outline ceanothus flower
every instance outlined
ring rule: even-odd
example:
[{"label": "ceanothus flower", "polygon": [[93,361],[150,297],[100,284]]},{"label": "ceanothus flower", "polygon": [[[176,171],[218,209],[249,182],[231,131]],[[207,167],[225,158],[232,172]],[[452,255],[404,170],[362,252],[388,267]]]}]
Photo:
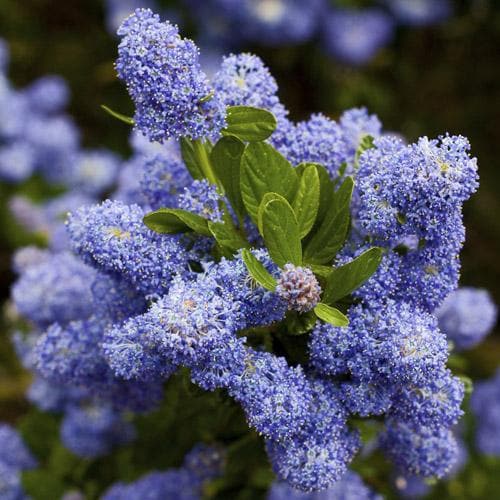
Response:
[{"label": "ceanothus flower", "polygon": [[72,168],[72,159],[79,147],[80,134],[75,124],[72,119],[65,115],[45,116],[34,115],[26,124],[25,138],[35,151],[36,167],[48,182],[56,184],[60,183],[62,178],[66,176],[68,171]]},{"label": "ceanothus flower", "polygon": [[12,298],[19,312],[35,323],[43,327],[55,322],[63,324],[73,320],[89,318],[93,311],[93,299],[90,287],[96,275],[96,271],[68,252],[54,254],[44,259],[40,263],[29,266],[21,275],[12,288]]},{"label": "ceanothus flower", "polygon": [[350,431],[346,424],[347,413],[340,403],[335,386],[325,379],[311,380],[312,398],[305,425],[293,436],[282,441],[267,440],[266,445],[271,465],[280,479],[285,481],[293,487],[305,491],[310,491],[326,489],[339,480],[346,471],[348,465],[358,450],[360,445],[358,434]]},{"label": "ceanothus flower", "polygon": [[27,268],[46,262],[51,256],[50,252],[45,249],[30,245],[17,249],[14,254],[12,260],[13,271],[20,275],[26,272]]},{"label": "ceanothus flower", "polygon": [[405,423],[396,421],[390,421],[386,423],[386,429],[381,438],[381,447],[387,455],[400,470],[423,477],[443,477],[450,471],[458,456],[458,448],[456,440],[451,430],[443,427],[435,429],[420,426],[415,427]]},{"label": "ceanothus flower", "polygon": [[71,408],[66,412],[62,422],[60,431],[63,444],[76,455],[85,458],[93,458],[105,455],[115,447],[131,441],[135,436],[135,430],[131,424],[125,420],[121,414],[109,407],[96,405],[86,405]]},{"label": "ceanothus flower", "polygon": [[204,179],[202,180],[194,180],[178,197],[177,203],[179,208],[196,214],[213,222],[222,222],[223,213],[221,206],[223,199],[219,194],[216,186]]},{"label": "ceanothus flower", "polygon": [[486,290],[469,287],[462,287],[450,294],[436,311],[440,328],[459,350],[469,349],[480,343],[495,325],[497,317],[497,308],[490,295]]},{"label": "ceanothus flower", "polygon": [[0,463],[1,463],[19,470],[24,470],[34,468],[36,465],[36,461],[26,446],[21,437],[16,430],[9,425],[4,423],[0,423]]},{"label": "ceanothus flower", "polygon": [[429,243],[443,243],[443,238],[452,238],[456,229],[456,223],[454,215],[477,188],[477,161],[469,156],[470,145],[464,137],[445,135],[436,140],[422,138],[415,144],[405,145],[399,139],[392,137],[375,139],[375,147],[367,150],[361,155],[357,183],[357,187],[360,195],[359,220],[369,235],[397,244],[404,236],[415,235]]},{"label": "ceanothus flower", "polygon": [[278,88],[276,81],[261,59],[256,55],[246,53],[224,57],[219,69],[212,79],[214,90],[225,106],[250,106],[265,109],[273,113],[279,124],[286,119],[287,111],[277,96]]},{"label": "ceanothus flower", "polygon": [[437,320],[432,316],[408,304],[388,301],[383,309],[370,310],[360,305],[351,307],[348,314],[350,321],[349,327],[335,327],[325,324],[320,324],[313,330],[309,344],[311,362],[314,368],[320,372],[329,375],[351,374],[357,380],[368,382],[379,382],[391,385],[417,383],[433,375],[435,371],[443,366],[447,358],[447,340],[437,327]]},{"label": "ceanothus flower", "polygon": [[12,143],[8,143],[0,147],[0,179],[7,182],[14,183],[18,183],[23,181],[29,177],[33,172],[35,168],[35,151],[30,144],[24,141],[17,141]]},{"label": "ceanothus flower", "polygon": [[348,143],[346,143],[342,129],[336,122],[321,114],[313,114],[308,121],[304,121],[297,124],[290,128],[284,135],[277,145],[280,152],[295,166],[303,162],[317,163],[323,165],[327,170],[332,178],[337,178],[339,175],[339,170],[343,162],[347,160],[348,156]]},{"label": "ceanothus flower", "polygon": [[68,228],[74,250],[87,262],[109,273],[119,273],[145,295],[158,295],[167,290],[173,277],[177,274],[184,274],[188,272],[187,253],[181,245],[177,236],[161,235],[150,230],[143,224],[144,211],[137,205],[128,206],[120,202],[107,200],[101,204],[88,207],[83,207],[69,215]]},{"label": "ceanothus flower", "polygon": [[87,385],[104,383],[107,377],[108,368],[99,354],[99,343],[102,337],[103,327],[101,321],[92,318],[85,321],[73,321],[64,327],[56,323],[52,324],[39,338],[35,347],[36,368],[43,377],[52,381],[63,384],[68,383]]},{"label": "ceanothus flower", "polygon": [[119,56],[116,63],[117,74],[126,84],[130,95],[136,106],[135,117],[136,127],[151,140],[162,142],[170,138],[189,137],[193,139],[216,136],[225,124],[225,108],[213,91],[200,67],[198,49],[192,41],[180,37],[176,26],[166,22],[162,23],[159,16],[148,9],[138,9],[126,19],[118,30],[118,34],[122,39],[119,45]]},{"label": "ceanothus flower", "polygon": [[410,384],[403,387],[394,395],[392,406],[388,414],[398,420],[413,424],[415,426],[420,426],[430,429],[442,427],[451,428],[463,414],[461,406],[464,396],[464,386],[458,377],[454,377],[451,372],[443,367],[422,383],[416,384]]},{"label": "ceanothus flower", "polygon": [[332,9],[324,16],[323,25],[323,43],[327,52],[344,63],[355,65],[365,64],[373,58],[381,48],[389,44],[394,34],[394,22],[383,10],[366,8],[361,10],[349,9]]},{"label": "ceanothus flower", "polygon": [[500,368],[492,378],[475,384],[471,399],[471,409],[476,418],[476,430],[475,443],[480,452],[487,455],[500,456]]},{"label": "ceanothus flower", "polygon": [[[238,304],[239,312],[239,323],[236,329],[241,329],[260,326],[265,326],[282,320],[286,312],[286,304],[280,296],[276,293],[268,291],[262,287],[256,286],[248,272],[240,253],[238,253],[233,260],[222,258],[219,263],[206,263],[206,274],[217,283],[217,286],[229,293]],[[252,250],[254,255],[274,277],[278,277],[279,269],[272,261],[266,249]]]},{"label": "ceanothus flower", "polygon": [[287,304],[289,309],[295,310],[301,313],[309,312],[320,302],[321,288],[313,272],[308,268],[297,266],[287,263],[284,267],[277,282],[276,291],[277,295],[283,299]]},{"label": "ceanothus flower", "polygon": [[[155,155],[144,161],[140,183],[140,191],[146,203],[154,210],[164,207],[177,207],[178,203],[178,195],[187,187],[192,183],[192,179],[186,167],[181,158],[179,151],[171,147],[168,153]],[[134,167],[134,175],[137,176],[137,169]]]},{"label": "ceanothus flower", "polygon": [[452,6],[450,0],[384,0],[391,12],[396,18],[399,23],[411,26],[424,26],[438,24],[446,20],[452,13]]},{"label": "ceanothus flower", "polygon": [[79,404],[80,402],[89,397],[89,392],[86,388],[53,383],[37,375],[30,386],[26,394],[27,399],[39,409],[46,412],[63,412],[68,408]]},{"label": "ceanothus flower", "polygon": [[97,196],[110,189],[115,182],[119,166],[119,158],[112,152],[105,150],[90,150],[78,152],[71,160],[71,166],[65,173],[60,181],[64,182],[67,186],[78,191],[78,192],[93,196]]},{"label": "ceanothus flower", "polygon": [[25,494],[22,487],[21,476],[20,470],[7,464],[0,462],[0,493],[2,500],[28,500],[28,498]]},{"label": "ceanothus flower", "polygon": [[280,481],[276,481],[272,484],[267,496],[267,500],[382,500],[382,497],[373,492],[363,481],[357,473],[348,470],[341,478],[330,487],[324,491],[308,492],[304,492],[296,489],[284,482]]},{"label": "ceanothus flower", "polygon": [[131,317],[145,312],[147,305],[145,298],[125,280],[118,275],[109,275],[98,272],[91,288],[94,304],[94,315],[102,319],[102,321],[112,324],[119,324]]},{"label": "ceanothus flower", "polygon": [[275,45],[280,45],[305,41],[313,35],[318,25],[323,5],[323,0],[311,0],[306,3],[300,0],[215,0],[212,7],[221,12],[225,18],[229,19],[231,32],[236,36],[250,41]]},{"label": "ceanothus flower", "polygon": [[163,472],[154,471],[129,484],[117,483],[110,487],[103,496],[103,500],[126,500],[144,498],[151,500],[177,499],[182,500],[197,500],[201,498],[203,485],[208,481],[212,480],[221,475],[224,459],[224,452],[219,446],[210,446],[199,443],[185,457],[183,465],[177,469],[169,469]]},{"label": "ceanothus flower", "polygon": [[23,91],[29,103],[30,109],[36,113],[45,114],[53,114],[63,111],[68,103],[70,95],[70,91],[68,85],[62,77],[55,75],[48,75],[37,79]]},{"label": "ceanothus flower", "polygon": [[378,117],[374,114],[369,114],[366,108],[353,108],[344,112],[339,119],[339,124],[343,133],[348,149],[348,158],[352,163],[355,154],[363,138],[368,135],[376,138],[380,136],[382,132],[382,125]]},{"label": "ceanothus flower", "polygon": [[309,383],[301,367],[290,367],[285,359],[269,353],[261,353],[255,352],[248,355],[245,361],[245,368],[242,374],[234,377],[229,392],[242,406],[245,411],[248,423],[260,433],[271,439],[279,441],[294,435],[306,422],[312,401],[312,395]]}]

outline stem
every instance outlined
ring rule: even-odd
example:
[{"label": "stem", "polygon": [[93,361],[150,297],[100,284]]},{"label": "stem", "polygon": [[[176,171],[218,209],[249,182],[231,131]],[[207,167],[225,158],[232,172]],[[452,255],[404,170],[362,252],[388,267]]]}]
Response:
[{"label": "stem", "polygon": [[200,139],[197,139],[192,141],[193,148],[199,163],[199,165],[204,175],[210,183],[217,185],[217,179],[213,171],[210,160],[208,156],[207,151],[204,145]]}]

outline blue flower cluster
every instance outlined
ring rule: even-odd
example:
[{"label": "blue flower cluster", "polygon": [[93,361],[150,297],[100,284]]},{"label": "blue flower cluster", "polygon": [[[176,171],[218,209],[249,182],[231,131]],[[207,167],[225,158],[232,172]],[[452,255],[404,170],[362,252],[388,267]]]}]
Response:
[{"label": "blue flower cluster", "polygon": [[21,472],[36,467],[37,463],[25,445],[17,431],[7,424],[0,424],[0,495],[2,499],[9,500],[28,500],[24,493],[21,482]]},{"label": "blue flower cluster", "polygon": [[119,48],[119,57],[116,64],[119,77],[126,83],[129,92],[136,106],[135,121],[137,127],[152,141],[163,141],[171,137],[177,138],[185,136],[197,139],[214,135],[225,125],[225,108],[216,96],[212,95],[213,91],[199,64],[198,47],[191,41],[180,37],[176,25],[161,22],[159,16],[148,9],[137,9],[134,14],[128,17],[119,28],[118,33],[122,38]]},{"label": "blue flower cluster", "polygon": [[381,496],[376,494],[367,487],[363,482],[360,476],[352,471],[348,471],[340,480],[327,490],[319,492],[304,492],[295,489],[284,482],[276,482],[272,485],[268,494],[267,500],[381,500]]},{"label": "blue flower cluster", "polygon": [[111,152],[102,150],[90,151],[82,150],[80,144],[80,136],[77,126],[64,112],[69,100],[69,90],[63,79],[57,76],[46,76],[40,78],[24,89],[15,89],[8,79],[8,47],[3,43],[3,63],[0,67],[0,181],[18,184],[24,181],[34,174],[39,173],[51,184],[60,185],[71,190],[76,190],[81,194],[99,195],[112,186],[116,176],[119,159]]},{"label": "blue flower cluster", "polygon": [[500,456],[500,422],[498,418],[500,411],[500,369],[498,369],[495,375],[490,379],[476,384],[471,400],[471,408],[476,418],[476,445],[480,452],[489,455]]},{"label": "blue flower cluster", "polygon": [[187,454],[181,467],[176,469],[169,469],[163,472],[152,472],[129,484],[117,483],[107,490],[103,496],[102,500],[125,500],[147,498],[151,500],[177,499],[182,500],[195,500],[201,498],[202,490],[205,483],[216,478],[222,474],[225,463],[225,453],[223,449],[217,446],[210,446],[199,444]]},{"label": "blue flower cluster", "polygon": [[[260,59],[247,54],[226,57],[211,84],[200,70],[196,45],[180,37],[177,29],[148,10],[138,10],[119,28],[122,39],[117,67],[135,102],[137,129],[131,138],[133,155],[126,163],[108,200],[72,207],[66,223],[67,239],[60,237],[50,250],[25,249],[16,256],[15,266],[20,275],[11,295],[17,310],[31,326],[31,333],[16,335],[15,344],[26,367],[37,373],[28,397],[43,409],[64,413],[61,436],[67,448],[84,457],[100,456],[135,436],[129,414],[153,410],[163,398],[163,384],[180,368],[188,372],[193,383],[206,391],[216,391],[241,406],[249,426],[262,436],[273,470],[284,485],[275,485],[276,499],[286,487],[306,492],[329,490],[340,497],[373,498],[372,493],[347,469],[362,445],[358,421],[376,417],[381,429],[375,441],[404,475],[445,476],[459,452],[451,430],[460,416],[464,387],[446,366],[449,345],[434,313],[457,284],[460,249],[464,239],[461,207],[477,187],[476,161],[470,157],[468,141],[456,135],[409,144],[382,134],[380,120],[362,108],[345,112],[338,123],[321,114],[294,124],[277,96],[277,85]],[[261,106],[277,114],[277,130],[263,147],[275,146],[294,167],[303,162],[322,163],[322,185],[337,185],[349,174],[355,183],[348,238],[337,259],[317,267],[287,263],[279,268],[260,238],[251,239],[254,248],[224,252],[210,239],[208,229],[225,216],[236,237],[257,229],[223,212],[232,196],[205,180],[190,178],[177,138],[191,145],[202,139],[218,137],[227,105]],[[348,315],[349,325],[341,328],[318,320],[312,311],[328,290],[323,278],[351,263],[376,244],[384,255],[376,273],[353,293],[347,292],[338,305]],[[189,456],[181,469],[149,474],[132,485],[117,484],[105,495],[107,499],[141,497],[144,491],[163,499],[184,488],[187,499],[198,496],[201,483],[216,472],[201,472],[201,463],[216,468],[204,452]],[[160,207],[186,233],[162,234],[149,229],[142,220],[148,211]],[[248,258],[276,286],[261,287],[249,273]],[[41,223],[51,228],[60,209],[48,210]],[[186,221],[175,218],[181,208],[199,215]],[[191,229],[193,218],[202,227],[199,239]],[[291,338],[303,332],[301,349]],[[84,191],[86,196],[96,197],[96,190]],[[212,144],[200,143],[206,153]]]},{"label": "blue flower cluster", "polygon": [[461,287],[449,295],[444,301],[436,312],[438,319],[440,328],[446,335],[449,340],[453,342],[456,349],[461,350],[469,349],[480,343],[490,332],[495,325],[497,317],[497,307],[490,295],[486,290],[469,287]]}]

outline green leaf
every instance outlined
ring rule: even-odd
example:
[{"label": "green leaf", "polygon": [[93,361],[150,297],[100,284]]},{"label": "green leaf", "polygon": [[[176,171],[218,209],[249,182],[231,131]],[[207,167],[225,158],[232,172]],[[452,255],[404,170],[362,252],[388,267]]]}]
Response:
[{"label": "green leaf", "polygon": [[331,206],[319,227],[305,246],[304,258],[305,262],[312,264],[326,264],[332,261],[336,254],[342,247],[345,241],[349,227],[350,219],[350,203],[354,184],[351,177],[347,177],[333,196]]},{"label": "green leaf", "polygon": [[207,236],[213,236],[208,226],[208,220],[196,214],[184,210],[172,208],[162,208],[149,213],[143,219],[146,226],[153,231],[164,234],[182,233],[192,231]]},{"label": "green leaf", "polygon": [[226,250],[225,255],[227,257],[232,257],[233,254],[241,248],[245,248],[249,247],[248,241],[238,232],[234,226],[229,225],[219,222],[208,222],[208,227],[211,233],[223,250]]},{"label": "green leaf", "polygon": [[274,291],[276,287],[277,283],[276,279],[268,272],[264,266],[247,248],[242,251],[242,257],[245,264],[249,273],[255,281],[261,285],[265,288],[270,291]]},{"label": "green leaf", "polygon": [[471,378],[463,374],[459,374],[458,377],[464,385],[464,391],[466,395],[471,395],[474,389],[474,384]]},{"label": "green leaf", "polygon": [[135,125],[135,122],[133,118],[122,114],[113,110],[107,106],[105,105],[101,105],[101,108],[110,115],[119,120],[129,125]]},{"label": "green leaf", "polygon": [[22,472],[22,482],[23,490],[34,500],[51,500],[62,497],[67,487],[59,478],[55,477],[51,470],[39,468],[35,470],[30,470]]},{"label": "green leaf", "polygon": [[264,195],[269,192],[274,192],[284,197],[288,202],[292,202],[295,196],[299,182],[298,174],[288,161],[268,143],[250,143],[245,149],[242,157],[240,186],[243,202],[249,215],[256,224],[257,222],[258,209]]},{"label": "green leaf", "polygon": [[272,113],[266,110],[247,106],[232,106],[227,108],[227,118],[226,116],[227,127],[221,131],[224,136],[235,136],[243,141],[251,142],[262,141],[270,137],[276,128],[277,124],[276,119]]},{"label": "green leaf", "polygon": [[318,171],[315,165],[309,165],[304,170],[301,176],[297,193],[293,201],[292,206],[296,215],[299,226],[300,238],[303,239],[312,229],[318,213],[320,198],[320,183]]},{"label": "green leaf", "polygon": [[318,264],[310,264],[308,267],[312,270],[314,274],[323,278],[327,279],[333,271],[333,267],[329,266],[326,266]]},{"label": "green leaf", "polygon": [[224,137],[216,143],[211,152],[210,157],[213,168],[218,179],[222,185],[226,195],[239,218],[244,218],[245,209],[241,195],[240,184],[240,180],[241,160],[245,146],[237,137]]},{"label": "green leaf", "polygon": [[328,323],[338,327],[343,327],[348,326],[349,322],[348,318],[339,310],[328,305],[323,303],[319,303],[314,309],[314,311],[318,318]]},{"label": "green leaf", "polygon": [[271,257],[275,263],[281,267],[288,263],[298,265],[302,265],[302,250],[298,223],[293,210],[289,203],[285,200],[276,199],[268,202],[265,206],[262,213],[262,228],[264,241]]},{"label": "green leaf", "polygon": [[262,217],[265,206],[272,200],[281,200],[286,202],[286,199],[282,196],[274,192],[270,192],[265,194],[260,203],[257,216],[257,226],[260,234],[263,235]]},{"label": "green leaf", "polygon": [[184,137],[180,139],[181,152],[182,158],[186,166],[192,177],[196,180],[200,180],[204,178],[202,171],[198,163],[198,158],[192,141]]},{"label": "green leaf", "polygon": [[287,335],[293,336],[297,336],[305,334],[313,329],[317,321],[317,317],[313,310],[306,313],[300,314],[294,311],[288,311],[286,317],[286,331]]},{"label": "green leaf", "polygon": [[357,168],[359,164],[359,160],[362,154],[369,149],[375,148],[374,144],[374,140],[373,136],[366,134],[368,135],[364,135],[361,139],[358,147],[355,154],[354,164],[356,168]]},{"label": "green leaf", "polygon": [[366,251],[350,262],[333,270],[328,277],[327,285],[324,291],[323,301],[330,304],[348,295],[358,288],[371,277],[378,267],[381,261],[382,255],[382,249],[375,247]]},{"label": "green leaf", "polygon": [[320,186],[320,193],[318,211],[316,222],[316,226],[320,224],[332,205],[332,200],[335,192],[334,183],[325,167],[316,163],[301,163],[295,169],[301,174],[311,165],[315,166],[318,174]]}]

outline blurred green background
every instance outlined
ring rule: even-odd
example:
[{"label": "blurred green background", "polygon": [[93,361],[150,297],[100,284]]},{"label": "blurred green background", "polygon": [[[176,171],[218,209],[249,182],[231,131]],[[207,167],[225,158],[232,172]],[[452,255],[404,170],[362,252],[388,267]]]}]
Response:
[{"label": "blurred green background", "polygon": [[[443,25],[429,28],[398,29],[395,41],[380,52],[370,64],[360,68],[352,68],[334,63],[313,43],[301,46],[276,49],[249,47],[263,58],[279,82],[281,100],[290,108],[292,119],[304,119],[312,112],[322,112],[336,118],[347,107],[366,106],[380,117],[386,130],[400,132],[410,140],[422,135],[432,137],[444,132],[463,134],[471,140],[473,153],[479,160],[481,183],[480,190],[466,206],[465,213],[467,240],[463,254],[462,284],[487,288],[500,305],[500,201],[497,194],[500,180],[500,2],[492,0],[456,1],[455,16]],[[132,106],[124,88],[116,78],[113,66],[118,41],[106,31],[102,0],[0,0],[0,36],[8,41],[11,52],[10,79],[17,86],[23,86],[44,74],[59,74],[69,82],[72,95],[69,111],[81,129],[84,146],[105,146],[127,155],[128,127],[111,119],[101,111],[100,104],[104,103],[126,114],[132,114]],[[26,382],[14,359],[5,336],[5,327],[0,324],[4,337],[0,341],[0,419],[14,420],[26,409],[21,390]],[[475,378],[489,377],[500,363],[500,337],[498,329],[482,345],[466,354],[468,372]],[[2,303],[8,296],[13,276],[10,271],[10,256],[15,246],[23,240],[19,234],[10,234],[0,242],[0,295]],[[14,189],[1,186],[0,222],[7,217],[4,204]],[[499,464],[486,462],[482,466],[484,471]],[[466,498],[457,493],[448,490],[449,497]],[[479,476],[475,474],[471,480],[477,481]]]}]

